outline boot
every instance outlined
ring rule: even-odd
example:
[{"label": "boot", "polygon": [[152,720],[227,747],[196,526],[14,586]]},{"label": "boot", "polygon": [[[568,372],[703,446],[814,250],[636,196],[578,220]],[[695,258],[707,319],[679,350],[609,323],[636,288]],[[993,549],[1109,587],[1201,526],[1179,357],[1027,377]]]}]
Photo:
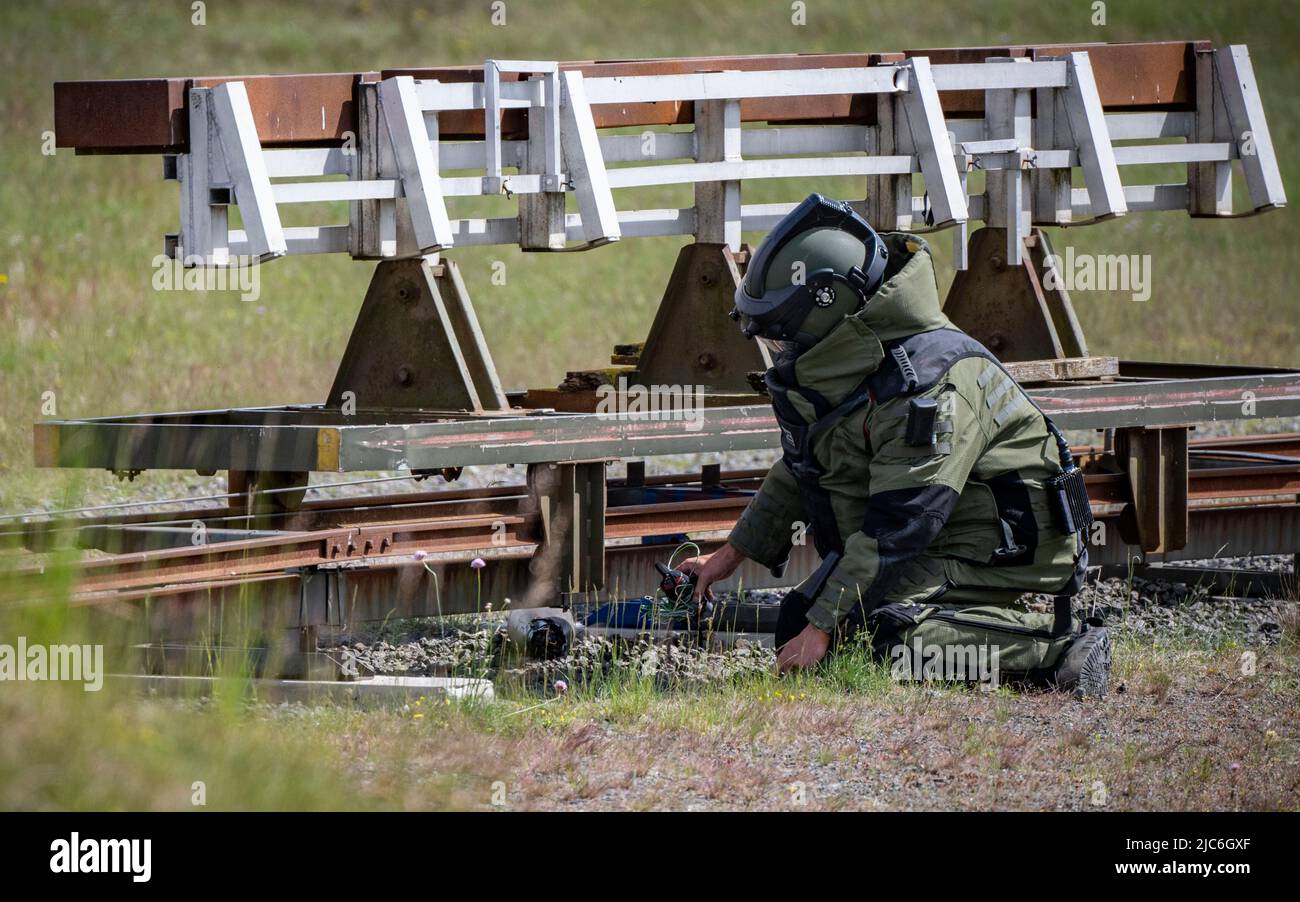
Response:
[{"label": "boot", "polygon": [[1054,682],[1058,690],[1071,692],[1078,700],[1089,697],[1102,698],[1107,694],[1111,665],[1111,642],[1108,628],[1084,624],[1084,631],[1070,642],[1062,654],[1054,675]]}]

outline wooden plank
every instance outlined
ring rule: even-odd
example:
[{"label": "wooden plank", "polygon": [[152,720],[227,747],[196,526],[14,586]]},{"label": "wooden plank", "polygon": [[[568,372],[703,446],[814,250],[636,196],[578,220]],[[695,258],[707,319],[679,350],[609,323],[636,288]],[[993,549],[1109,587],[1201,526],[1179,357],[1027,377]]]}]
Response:
[{"label": "wooden plank", "polygon": [[390,136],[417,246],[426,253],[453,246],[454,240],[442,193],[437,160],[433,153],[433,145],[428,139],[413,80],[406,76],[382,81],[379,90],[383,118]]},{"label": "wooden plank", "polygon": [[1216,63],[1227,112],[1233,131],[1232,137],[1242,149],[1240,156],[1253,207],[1256,211],[1285,206],[1286,199],[1284,187],[1249,55],[1244,45],[1234,45],[1216,51]]},{"label": "wooden plank", "polygon": [[561,139],[566,167],[574,183],[584,239],[592,245],[620,240],[621,234],[618,216],[609,183],[590,106],[586,100],[583,75],[579,72],[568,71],[561,74]]},{"label": "wooden plank", "polygon": [[212,113],[218,126],[224,159],[236,192],[236,198],[252,254],[262,260],[283,256],[288,251],[273,191],[266,169],[247,94],[243,82],[226,82],[211,91]]},{"label": "wooden plank", "polygon": [[1119,375],[1119,361],[1117,357],[1105,356],[1011,362],[1004,364],[1007,370],[1017,382],[1022,384],[1091,379]]},{"label": "wooden plank", "polygon": [[1074,137],[1089,194],[1092,216],[1096,218],[1107,218],[1122,215],[1128,211],[1122,183],[1118,172],[1115,152],[1112,148],[1090,56],[1082,52],[1069,54],[1068,60],[1071,70],[1070,85],[1064,93],[1063,99]]}]

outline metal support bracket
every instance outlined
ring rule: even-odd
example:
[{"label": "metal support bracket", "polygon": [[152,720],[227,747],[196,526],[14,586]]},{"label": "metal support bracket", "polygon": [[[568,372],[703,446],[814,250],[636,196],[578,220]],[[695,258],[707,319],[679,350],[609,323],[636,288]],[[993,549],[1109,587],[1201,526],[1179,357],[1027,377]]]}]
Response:
[{"label": "metal support bracket", "polygon": [[1006,233],[1004,229],[987,227],[975,231],[969,240],[969,268],[956,272],[943,308],[947,317],[986,346],[1005,362],[1088,357],[1087,345],[1062,278],[1052,270],[1054,255],[1045,233],[1038,229],[1020,242],[1024,266],[1012,266],[1005,256]]},{"label": "metal support bracket", "polygon": [[[190,95],[190,153],[180,156],[176,172],[182,184],[180,250],[185,263],[210,266],[230,265],[230,246],[237,243],[244,254],[259,262],[285,255],[288,249],[244,83],[235,80],[210,88],[194,88]],[[245,228],[232,232],[228,229],[228,206],[233,202],[238,206]]]},{"label": "metal support bracket", "polygon": [[1285,191],[1248,51],[1244,45],[1232,45],[1215,51],[1216,65],[1226,104],[1226,113],[1232,130],[1231,139],[1237,145],[1253,208],[1258,211],[1283,207],[1286,203]]},{"label": "metal support bracket", "polygon": [[762,344],[744,338],[728,316],[741,276],[735,255],[726,243],[692,243],[682,247],[636,366],[640,383],[647,385],[703,386],[716,391],[750,392],[746,373],[767,368],[772,364]]},{"label": "metal support bracket", "polygon": [[194,88],[190,90],[188,107],[189,117],[190,152],[177,157],[177,175],[180,182],[180,222],[179,247],[172,251],[187,264],[225,265],[229,262],[228,209],[226,204],[213,202],[213,168],[220,170],[215,183],[229,187],[229,180],[221,160],[220,141],[214,137],[215,128],[210,111],[212,102],[211,89]]},{"label": "metal support bracket", "polygon": [[1129,428],[1117,430],[1115,436],[1115,454],[1120,465],[1129,478],[1132,500],[1119,517],[1121,537],[1130,544],[1138,544],[1144,553],[1162,553],[1176,551],[1186,546],[1188,538],[1188,430],[1185,426],[1162,428]]},{"label": "metal support bracket", "polygon": [[523,511],[527,518],[519,533],[538,545],[529,566],[531,577],[529,588],[518,608],[553,606],[559,596],[567,597],[604,588],[605,578],[604,554],[606,491],[605,461],[529,464],[527,471],[528,499]]},{"label": "metal support bracket", "polygon": [[928,57],[916,57],[909,60],[908,91],[902,94],[902,108],[905,112],[914,150],[924,179],[934,226],[942,227],[952,223],[963,222],[969,217],[963,180],[959,176]]},{"label": "metal support bracket", "polygon": [[1086,52],[1074,52],[1066,57],[1069,80],[1062,97],[1083,171],[1093,217],[1101,219],[1124,215],[1128,208],[1100,98],[1095,81],[1090,60]]},{"label": "metal support bracket", "polygon": [[422,258],[382,261],[377,266],[326,403],[335,410],[416,409],[480,411],[509,408],[464,284],[454,263],[448,260],[434,266]]},{"label": "metal support bracket", "polygon": [[285,255],[287,246],[246,90],[243,82],[236,81],[223,83],[211,89],[211,113],[215,120],[226,165],[243,222],[250,255],[261,261]]}]

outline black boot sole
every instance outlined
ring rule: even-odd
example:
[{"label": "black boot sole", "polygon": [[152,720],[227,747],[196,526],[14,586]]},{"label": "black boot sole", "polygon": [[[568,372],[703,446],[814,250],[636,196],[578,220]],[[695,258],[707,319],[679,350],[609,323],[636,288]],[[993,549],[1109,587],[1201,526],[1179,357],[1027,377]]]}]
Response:
[{"label": "black boot sole", "polygon": [[1067,651],[1065,659],[1058,671],[1057,685],[1059,689],[1071,692],[1076,699],[1093,698],[1103,698],[1107,694],[1112,657],[1109,631],[1103,627],[1094,627],[1079,637]]}]

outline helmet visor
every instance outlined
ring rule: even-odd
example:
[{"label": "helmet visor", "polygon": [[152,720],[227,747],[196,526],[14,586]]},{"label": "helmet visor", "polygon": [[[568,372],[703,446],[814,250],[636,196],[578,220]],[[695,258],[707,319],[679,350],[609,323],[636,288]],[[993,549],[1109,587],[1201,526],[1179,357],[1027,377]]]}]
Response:
[{"label": "helmet visor", "polygon": [[797,342],[790,340],[785,340],[763,337],[758,337],[759,343],[766,347],[772,356],[775,358],[787,356],[794,356],[800,353],[801,349]]},{"label": "helmet visor", "polygon": [[756,297],[749,292],[747,284],[743,281],[737,287],[734,294],[734,304],[739,313],[746,317],[757,320],[762,324],[763,319],[781,309],[788,301],[804,292],[807,286],[801,284],[794,284],[776,289],[771,289]]}]

